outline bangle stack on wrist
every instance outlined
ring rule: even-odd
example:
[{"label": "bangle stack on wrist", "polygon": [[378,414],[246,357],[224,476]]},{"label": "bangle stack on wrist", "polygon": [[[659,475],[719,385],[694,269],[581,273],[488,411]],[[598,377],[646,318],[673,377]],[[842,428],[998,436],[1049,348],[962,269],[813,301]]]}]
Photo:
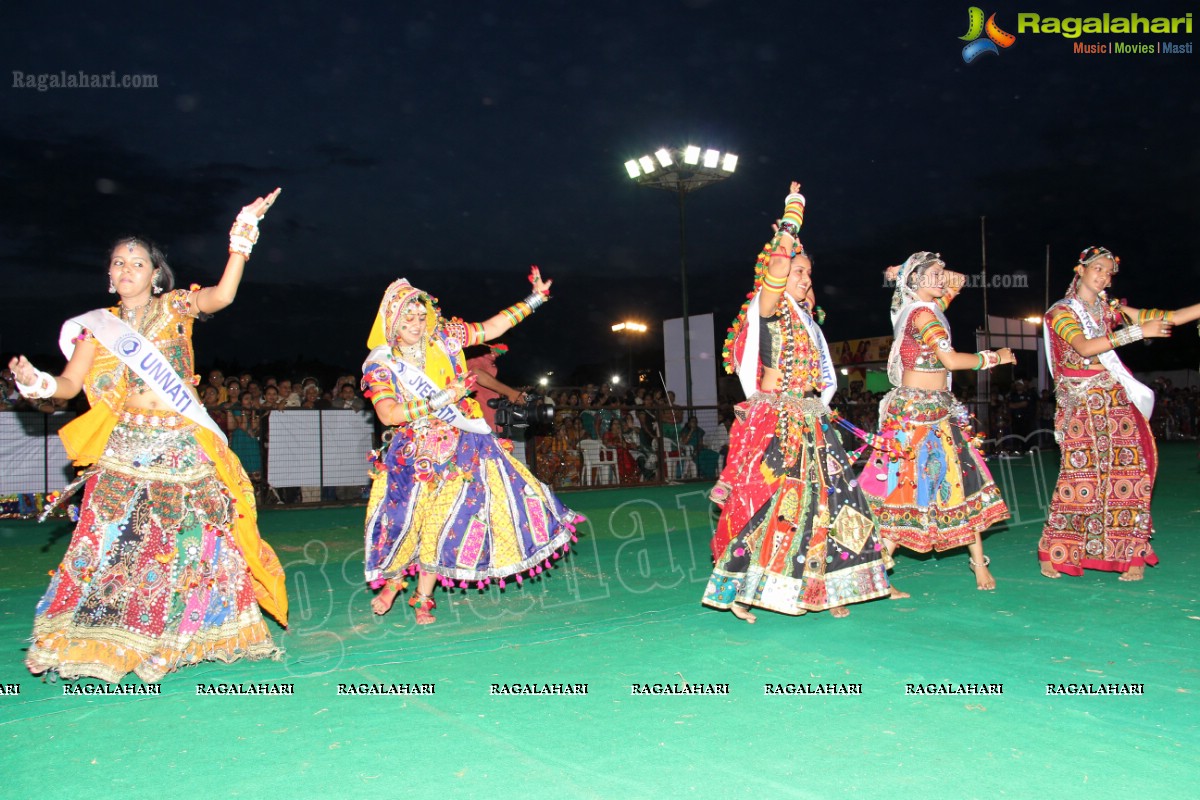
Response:
[{"label": "bangle stack on wrist", "polygon": [[804,196],[798,193],[791,193],[785,200],[785,211],[779,222],[779,232],[790,236],[794,239],[798,239],[799,231],[803,224],[804,211],[806,202]]},{"label": "bangle stack on wrist", "polygon": [[1000,361],[999,354],[994,351],[987,350],[977,353],[978,363],[972,368],[975,370],[989,370],[994,368],[999,365]]},{"label": "bangle stack on wrist", "polygon": [[435,411],[440,410],[452,404],[455,400],[455,389],[448,387],[433,395],[429,400],[430,408]]},{"label": "bangle stack on wrist", "polygon": [[29,385],[23,384],[14,376],[14,381],[20,394],[27,399],[44,399],[52,397],[57,390],[57,381],[55,377],[39,370],[35,370],[34,382]]},{"label": "bangle stack on wrist", "polygon": [[258,218],[253,212],[243,209],[238,215],[230,230],[229,254],[239,254],[248,259],[259,237]]},{"label": "bangle stack on wrist", "polygon": [[1142,340],[1144,337],[1143,328],[1139,325],[1133,325],[1124,327],[1118,331],[1108,334],[1108,340],[1114,349],[1130,343]]},{"label": "bangle stack on wrist", "polygon": [[506,318],[510,325],[514,327],[534,312],[537,308],[546,303],[549,298],[535,290],[525,299],[501,311],[502,315]]}]

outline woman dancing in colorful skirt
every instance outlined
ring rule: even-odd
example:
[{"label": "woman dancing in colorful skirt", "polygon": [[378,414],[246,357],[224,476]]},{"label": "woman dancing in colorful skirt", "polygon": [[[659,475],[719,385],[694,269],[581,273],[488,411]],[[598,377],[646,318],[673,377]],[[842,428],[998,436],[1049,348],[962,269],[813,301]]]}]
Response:
[{"label": "woman dancing in colorful skirt", "polygon": [[145,238],[120,239],[109,253],[109,291],[119,297],[118,305],[79,316],[65,323],[59,344],[69,361],[57,378],[34,369],[23,355],[9,363],[26,396],[69,398],[85,391],[92,408],[60,431],[67,452],[85,471],[47,509],[84,485],[78,523],[65,555],[37,609],[26,664],[32,673],[56,672],[64,678],[92,677],[115,683],[131,672],[151,683],[167,673],[199,661],[273,657],[279,654],[258,607],[286,625],[287,603],[283,570],[271,548],[259,538],[253,487],[221,431],[205,411],[193,387],[192,327],[197,315],[217,312],[233,302],[262,217],[280,194],[278,189],[243,208],[230,233],[229,257],[221,281],[214,287],[173,290],[174,278],[161,250]]},{"label": "woman dancing in colorful skirt", "polygon": [[806,203],[793,182],[775,238],[763,249],[757,264],[754,293],[742,309],[727,339],[725,367],[738,375],[749,400],[737,407],[738,420],[730,434],[729,458],[712,497],[723,508],[712,544],[715,566],[702,600],[705,605],[729,610],[740,619],[754,623],[751,605],[792,615],[829,609],[836,618],[848,615],[848,605],[889,595],[886,554],[875,530],[875,523],[837,434],[831,429],[828,402],[837,386],[825,339],[811,314],[812,263],[797,238]]},{"label": "woman dancing in colorful skirt", "polygon": [[1133,377],[1114,351],[1120,346],[1146,338],[1169,337],[1173,326],[1200,319],[1200,304],[1173,311],[1141,310],[1107,298],[1106,293],[1121,261],[1104,247],[1090,247],[1082,252],[1075,267],[1075,276],[1064,298],[1050,307],[1044,316],[1047,354],[1056,389],[1055,435],[1061,450],[1060,472],[1038,550],[1042,574],[1053,579],[1065,574],[1079,576],[1086,569],[1121,572],[1121,581],[1142,580],[1146,566],[1158,563],[1150,542],[1153,529],[1149,507],[1158,465],[1156,446],[1148,424],[1154,406],[1154,392]]},{"label": "woman dancing in colorful skirt", "polygon": [[373,483],[366,516],[366,580],[380,591],[371,603],[376,614],[388,613],[407,575],[419,575],[416,593],[409,599],[419,625],[435,622],[432,592],[436,581],[465,588],[473,581],[480,590],[496,579],[502,589],[508,576],[537,575],[570,546],[580,516],[567,508],[493,435],[474,400],[466,397],[473,384],[462,349],[499,337],[547,301],[550,285],[534,266],[530,277],[534,290],[527,298],[480,324],[442,318],[435,299],[401,279],[387,287],[368,344],[372,349],[363,367],[363,388],[388,431],[384,449],[373,455]]},{"label": "woman dancing in colorful skirt", "polygon": [[947,271],[938,253],[914,253],[900,266],[889,269],[885,275],[896,282],[891,308],[894,336],[887,370],[893,388],[880,403],[880,432],[859,479],[879,522],[879,530],[890,554],[898,545],[917,552],[944,551],[967,545],[969,560],[979,590],[993,590],[996,584],[988,568],[990,560],[984,553],[981,532],[1010,514],[974,441],[966,408],[950,393],[951,370],[989,369],[1016,361],[1010,348],[964,355],[953,350],[944,311],[962,286],[963,276]]}]

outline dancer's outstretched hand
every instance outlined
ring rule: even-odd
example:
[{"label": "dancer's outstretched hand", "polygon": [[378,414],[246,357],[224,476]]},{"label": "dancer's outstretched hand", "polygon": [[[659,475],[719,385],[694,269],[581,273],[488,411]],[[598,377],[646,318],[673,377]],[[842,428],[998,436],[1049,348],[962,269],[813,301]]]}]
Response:
[{"label": "dancer's outstretched hand", "polygon": [[24,355],[20,355],[11,359],[9,363],[9,367],[18,383],[26,386],[30,386],[34,384],[37,378],[37,371]]},{"label": "dancer's outstretched hand", "polygon": [[549,297],[550,289],[553,281],[544,281],[538,267],[535,265],[531,267],[531,271],[528,279],[531,283],[534,290],[545,297]]},{"label": "dancer's outstretched hand", "polygon": [[243,208],[243,211],[248,211],[254,214],[258,219],[262,219],[281,193],[282,188],[277,188],[264,197],[259,197]]}]

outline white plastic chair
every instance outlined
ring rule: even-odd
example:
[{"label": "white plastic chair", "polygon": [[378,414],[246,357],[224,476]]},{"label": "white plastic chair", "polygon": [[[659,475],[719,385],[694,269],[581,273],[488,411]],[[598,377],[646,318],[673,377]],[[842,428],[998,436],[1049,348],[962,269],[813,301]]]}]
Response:
[{"label": "white plastic chair", "polygon": [[[615,450],[604,446],[599,440],[585,439],[580,442],[579,447],[583,463],[582,475],[584,485],[601,484],[610,483],[614,484],[618,482]],[[597,471],[602,479],[606,473],[610,480],[597,480]]]},{"label": "white plastic chair", "polygon": [[[663,444],[666,462],[668,480],[696,478],[697,472],[694,457],[694,448],[690,446],[680,447],[674,439],[664,437]],[[673,451],[677,455],[670,455]]]}]

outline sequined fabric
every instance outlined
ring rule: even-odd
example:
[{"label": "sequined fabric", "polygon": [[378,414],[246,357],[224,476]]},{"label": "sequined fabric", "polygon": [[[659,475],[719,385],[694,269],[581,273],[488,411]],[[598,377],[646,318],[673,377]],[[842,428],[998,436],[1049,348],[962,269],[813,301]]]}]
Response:
[{"label": "sequined fabric", "polygon": [[257,605],[246,563],[231,534],[236,507],[194,436],[194,425],[168,412],[123,413],[85,487],[78,524],[67,551],[37,609],[27,665],[35,674],[52,669],[67,678],[90,676],[115,683],[131,671],[146,681],[157,681],[169,672],[198,661],[272,657],[278,653]]}]

